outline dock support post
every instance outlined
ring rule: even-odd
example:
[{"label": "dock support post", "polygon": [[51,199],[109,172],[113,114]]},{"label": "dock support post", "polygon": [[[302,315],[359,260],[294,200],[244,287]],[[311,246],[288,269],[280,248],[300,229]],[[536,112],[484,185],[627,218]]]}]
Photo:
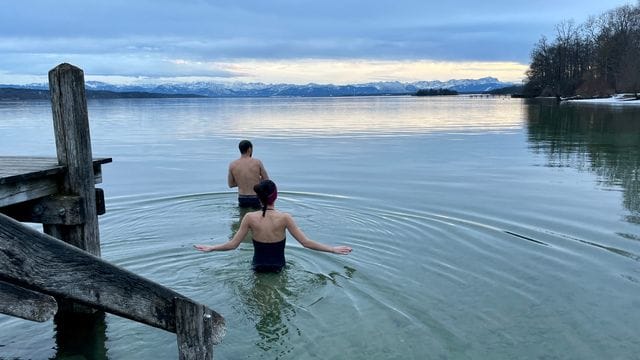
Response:
[{"label": "dock support post", "polygon": [[79,225],[45,225],[43,229],[46,233],[84,250],[96,256],[100,256],[100,244],[95,192],[90,133],[83,71],[79,68],[66,63],[58,65],[48,73],[58,162],[68,169],[59,190],[65,195],[73,195],[80,196],[84,206],[85,212],[84,223]]},{"label": "dock support post", "polygon": [[175,298],[174,302],[176,318],[176,331],[179,355],[180,360],[213,360],[213,345],[219,343],[224,335],[224,324],[222,318],[218,316],[205,306],[184,298]]}]

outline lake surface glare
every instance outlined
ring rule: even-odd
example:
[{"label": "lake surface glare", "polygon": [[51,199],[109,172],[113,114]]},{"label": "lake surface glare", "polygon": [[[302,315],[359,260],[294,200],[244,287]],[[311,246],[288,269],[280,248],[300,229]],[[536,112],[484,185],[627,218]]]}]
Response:
[{"label": "lake surface glare", "polygon": [[[557,104],[496,97],[449,97],[258,98],[218,99],[148,99],[88,101],[94,157],[113,157],[113,163],[102,166],[107,213],[100,217],[102,258],[162,284],[212,308],[226,318],[227,334],[213,352],[216,359],[628,359],[640,355],[640,115],[640,109]],[[193,244],[227,241],[240,224],[235,192],[226,186],[227,164],[238,156],[237,143],[246,137],[254,143],[254,156],[262,160],[279,189],[278,209],[291,213],[308,237],[328,244],[353,246],[352,255],[340,256],[306,250],[288,235],[286,268],[281,274],[255,274],[250,269],[253,247],[247,240],[235,251],[203,254],[192,249]],[[66,342],[52,320],[41,324],[0,315],[0,359],[63,359],[78,354],[97,359],[175,359],[178,353],[175,335],[107,313],[99,328],[80,344]],[[56,155],[49,102],[0,102],[0,155]]]}]

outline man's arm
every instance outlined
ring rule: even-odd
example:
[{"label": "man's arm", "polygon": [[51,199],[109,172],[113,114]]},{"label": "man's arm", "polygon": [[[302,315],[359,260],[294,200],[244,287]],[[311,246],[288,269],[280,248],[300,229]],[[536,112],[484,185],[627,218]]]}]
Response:
[{"label": "man's arm", "polygon": [[262,162],[259,159],[260,171],[261,180],[268,180],[269,178],[268,174]]},{"label": "man's arm", "polygon": [[232,188],[237,186],[237,184],[232,172],[232,165],[229,166],[228,175],[228,184],[229,188]]}]

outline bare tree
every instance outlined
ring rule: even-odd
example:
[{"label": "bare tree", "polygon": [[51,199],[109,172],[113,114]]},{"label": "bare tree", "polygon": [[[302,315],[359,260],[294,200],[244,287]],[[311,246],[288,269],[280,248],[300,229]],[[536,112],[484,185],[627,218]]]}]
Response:
[{"label": "bare tree", "polygon": [[627,5],[616,8],[596,17],[590,17],[584,24],[576,25],[574,21],[564,21],[556,26],[556,38],[550,43],[544,36],[534,47],[531,54],[531,63],[527,75],[528,80],[525,86],[525,93],[536,95],[570,96],[579,93],[590,96],[607,94],[613,91],[628,89],[638,93],[640,74],[640,0],[636,6]]}]

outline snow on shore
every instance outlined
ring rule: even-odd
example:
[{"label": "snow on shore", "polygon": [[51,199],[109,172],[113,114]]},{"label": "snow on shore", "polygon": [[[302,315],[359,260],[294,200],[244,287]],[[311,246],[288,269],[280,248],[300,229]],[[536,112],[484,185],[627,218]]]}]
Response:
[{"label": "snow on shore", "polygon": [[625,106],[627,105],[636,106],[640,106],[640,100],[636,100],[634,94],[618,94],[608,98],[584,99],[575,99],[567,100],[567,102],[576,103],[600,104],[621,105]]}]

